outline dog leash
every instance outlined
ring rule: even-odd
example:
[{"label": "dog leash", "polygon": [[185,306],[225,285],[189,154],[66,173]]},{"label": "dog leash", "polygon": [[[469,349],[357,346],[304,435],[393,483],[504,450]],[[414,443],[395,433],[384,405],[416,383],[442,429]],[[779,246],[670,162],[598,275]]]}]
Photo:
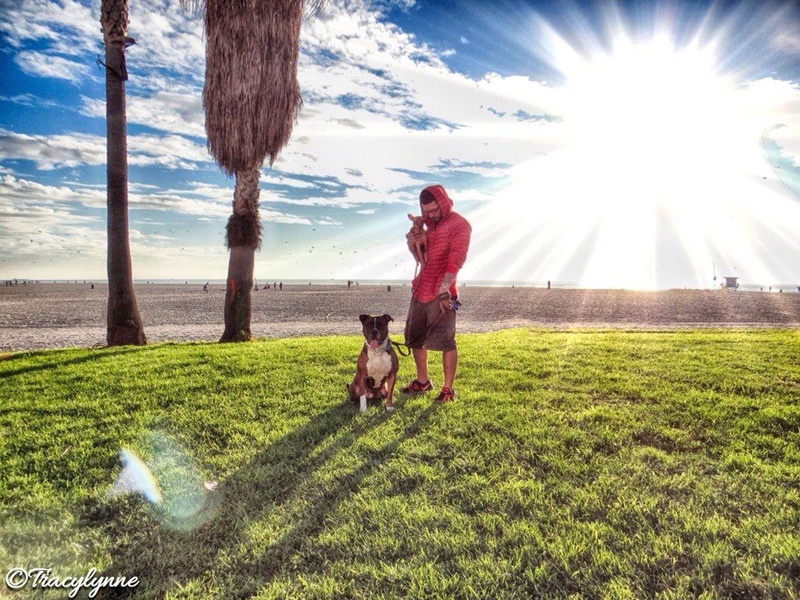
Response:
[{"label": "dog leash", "polygon": [[[423,337],[427,337],[427,335],[434,326],[445,316],[446,311],[440,313],[438,317],[427,327],[423,333],[418,335],[413,339],[411,340],[411,344],[415,343]],[[405,357],[410,356],[412,349],[408,343],[402,343],[391,341],[391,342],[397,349],[401,356]],[[451,310],[456,311],[461,307],[462,303],[457,299],[451,301]],[[406,348],[405,352],[400,348],[402,347]]]},{"label": "dog leash", "polygon": [[[401,356],[406,357],[410,356],[411,352],[411,348],[407,344],[394,341],[391,341],[391,344],[395,346],[398,352]],[[404,352],[403,347],[407,350]]]}]

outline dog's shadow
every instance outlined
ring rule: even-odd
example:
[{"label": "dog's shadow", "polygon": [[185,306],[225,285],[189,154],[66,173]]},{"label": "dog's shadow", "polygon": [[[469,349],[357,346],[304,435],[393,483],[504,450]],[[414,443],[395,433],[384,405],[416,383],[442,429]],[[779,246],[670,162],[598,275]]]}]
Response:
[{"label": "dog's shadow", "polygon": [[[353,450],[358,438],[387,419],[380,413],[367,414],[354,421],[358,411],[349,402],[331,407],[265,448],[259,455],[220,484],[210,496],[210,520],[189,531],[177,531],[159,523],[133,502],[124,500],[110,510],[107,505],[99,504],[84,511],[84,526],[103,529],[112,540],[112,563],[102,576],[139,577],[141,589],[127,590],[129,597],[140,594],[160,598],[198,580],[214,579],[215,594],[223,586],[220,597],[247,598],[257,594],[259,589],[275,577],[292,557],[323,530],[327,519],[345,499],[359,490],[364,480],[392,455],[403,442],[415,436],[427,420],[434,407],[425,409],[393,439],[376,450],[371,449],[367,460],[360,461],[360,466],[345,468],[333,478],[327,477],[324,485],[314,485],[315,474],[339,462],[340,453]],[[266,541],[262,551],[254,553],[250,535],[266,520],[273,528],[275,519],[280,520],[278,536]],[[243,546],[249,549],[231,566],[231,559]],[[112,589],[113,597],[122,597],[126,592],[122,589]],[[223,574],[214,571],[228,564]]]}]

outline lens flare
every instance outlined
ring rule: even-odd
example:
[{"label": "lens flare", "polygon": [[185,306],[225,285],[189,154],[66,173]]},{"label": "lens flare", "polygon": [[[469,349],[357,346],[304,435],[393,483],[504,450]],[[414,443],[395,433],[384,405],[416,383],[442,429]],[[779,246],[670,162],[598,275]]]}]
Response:
[{"label": "lens flare", "polygon": [[152,504],[159,504],[163,499],[163,495],[157,481],[148,467],[134,451],[124,447],[119,453],[123,468],[107,495],[111,497],[132,494],[138,494]]},{"label": "lens flare", "polygon": [[148,502],[151,515],[168,528],[190,531],[215,516],[221,495],[216,484],[205,481],[188,452],[169,435],[162,432],[153,432],[143,442],[144,454],[150,457],[147,463],[129,448],[124,448],[119,452],[123,468],[109,491],[110,497],[132,494],[138,494]]}]

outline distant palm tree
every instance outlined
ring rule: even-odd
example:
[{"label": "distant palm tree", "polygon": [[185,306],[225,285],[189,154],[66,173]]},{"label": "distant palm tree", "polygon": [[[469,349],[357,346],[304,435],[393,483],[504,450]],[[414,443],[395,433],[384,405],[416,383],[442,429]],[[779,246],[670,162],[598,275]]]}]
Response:
[{"label": "distant palm tree", "polygon": [[147,343],[134,292],[128,226],[128,193],[125,82],[127,78],[124,49],[135,41],[127,36],[128,18],[128,0],[101,0],[101,20],[105,49],[107,140],[107,271],[109,292],[107,312],[107,342],[108,346],[125,345],[143,345]]},{"label": "distant palm tree", "polygon": [[207,0],[203,1],[182,0],[183,4],[195,7],[203,4],[206,42],[206,66],[203,102],[209,151],[226,173],[235,176],[233,210],[226,227],[226,243],[230,251],[224,312],[225,329],[220,342],[250,340],[251,296],[253,285],[255,253],[261,242],[261,226],[259,216],[259,171],[267,155],[271,165],[289,139],[301,100],[297,78],[300,29],[304,4],[315,10],[322,6],[324,0]]}]

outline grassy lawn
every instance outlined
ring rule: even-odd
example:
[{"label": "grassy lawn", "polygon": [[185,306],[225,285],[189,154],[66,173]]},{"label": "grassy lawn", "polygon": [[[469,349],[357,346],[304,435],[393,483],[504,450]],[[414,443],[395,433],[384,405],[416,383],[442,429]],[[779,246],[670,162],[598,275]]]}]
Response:
[{"label": "grassy lawn", "polygon": [[[100,573],[140,578],[130,597],[157,598],[688,598],[800,598],[800,331],[714,331],[648,332],[512,330],[460,336],[459,401],[433,407],[433,395],[399,400],[394,416],[373,408],[361,415],[344,401],[361,342],[356,336],[266,340],[243,345],[169,344],[138,348],[63,350],[6,355],[0,364],[0,568],[52,568],[54,576],[81,576],[94,566]],[[154,506],[135,496],[110,497],[106,494],[120,470],[119,452],[124,447],[134,450],[151,466],[165,496]],[[401,384],[414,377],[411,358],[401,358]],[[65,598],[65,591],[35,592],[35,598]],[[10,592],[0,583],[0,594],[23,599],[32,591]],[[203,481],[219,481],[216,491],[205,491]]]}]

